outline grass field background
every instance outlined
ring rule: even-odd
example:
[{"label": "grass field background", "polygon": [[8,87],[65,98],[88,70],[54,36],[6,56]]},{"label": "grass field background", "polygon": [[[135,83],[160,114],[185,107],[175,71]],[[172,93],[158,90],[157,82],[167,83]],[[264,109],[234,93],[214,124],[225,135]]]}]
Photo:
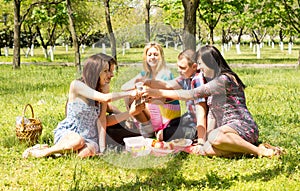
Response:
[{"label": "grass field background", "polygon": [[[1,128],[0,135],[0,190],[196,190],[293,190],[299,190],[300,174],[299,158],[300,154],[300,79],[299,70],[291,69],[234,69],[247,86],[246,95],[248,107],[260,128],[260,141],[269,143],[285,148],[286,154],[280,158],[266,158],[244,157],[229,159],[213,157],[213,158],[190,155],[183,153],[162,157],[149,156],[134,158],[129,153],[117,152],[108,152],[104,156],[81,160],[72,155],[60,158],[22,159],[21,155],[26,146],[17,140],[15,134],[15,118],[22,115],[25,104],[29,103],[33,106],[35,117],[41,119],[44,129],[40,141],[51,145],[53,141],[53,130],[64,117],[64,108],[70,82],[78,76],[75,67],[27,65],[22,64],[20,70],[12,70],[11,65],[0,65],[0,124]],[[120,67],[119,72],[112,81],[111,86],[112,91],[120,91],[121,85],[141,71],[139,67]],[[121,110],[125,111],[124,100],[114,102]],[[26,112],[26,116],[31,116],[30,112]],[[175,68],[173,72],[177,75]]]},{"label": "grass field background", "polygon": [[[273,48],[265,43],[261,50],[261,58],[257,60],[257,55],[249,45],[250,44],[241,44],[241,54],[237,54],[235,44],[226,50],[222,51],[225,58],[230,64],[297,64],[298,59],[299,55],[300,46],[299,44],[295,44],[292,49],[291,54],[289,54],[287,44],[284,45],[284,49],[280,50],[279,46],[275,44],[274,48]],[[54,51],[54,59],[52,62],[49,57],[45,58],[41,47],[35,48],[33,57],[29,56],[25,57],[24,51],[27,49],[22,49],[21,54],[21,63],[33,63],[37,64],[46,63],[51,63],[55,64],[62,63],[74,63],[74,49],[71,47],[69,47],[67,53],[65,47],[57,46]],[[143,50],[142,48],[134,48],[126,49],[123,55],[123,49],[117,48],[117,59],[120,64],[133,63],[141,63]],[[167,63],[176,63],[178,53],[181,51],[181,48],[176,49],[172,47],[164,48],[165,56]],[[96,53],[103,52],[103,48],[94,48],[88,47],[83,51],[81,51],[81,57],[82,61],[92,54]],[[11,48],[9,57],[1,56],[0,58],[0,62],[5,63],[11,63],[13,59],[12,50]],[[110,48],[106,48],[104,53],[111,54]],[[222,49],[220,45],[216,44],[215,46],[220,50]]]}]

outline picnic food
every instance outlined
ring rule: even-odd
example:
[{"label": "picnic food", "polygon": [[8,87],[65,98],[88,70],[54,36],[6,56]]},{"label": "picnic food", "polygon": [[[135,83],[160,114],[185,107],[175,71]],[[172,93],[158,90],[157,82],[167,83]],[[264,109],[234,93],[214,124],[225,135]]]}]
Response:
[{"label": "picnic food", "polygon": [[176,139],[172,141],[175,146],[184,146],[186,144],[186,140],[184,139]]},{"label": "picnic food", "polygon": [[174,144],[171,142],[166,142],[157,140],[153,140],[151,146],[155,148],[167,150],[173,150],[174,148]]},{"label": "picnic food", "polygon": [[173,145],[176,147],[184,147],[188,146],[192,144],[192,140],[188,139],[180,138],[182,139],[178,139],[172,140]]}]

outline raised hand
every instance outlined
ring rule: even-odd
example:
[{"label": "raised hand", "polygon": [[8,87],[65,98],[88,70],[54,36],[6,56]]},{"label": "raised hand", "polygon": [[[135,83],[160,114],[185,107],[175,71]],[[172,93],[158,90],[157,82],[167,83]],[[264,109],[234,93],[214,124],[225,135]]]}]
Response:
[{"label": "raised hand", "polygon": [[134,116],[138,114],[145,109],[146,105],[145,107],[145,102],[141,102],[140,104],[136,104],[136,100],[134,100],[131,105],[129,110],[129,114],[132,116]]}]

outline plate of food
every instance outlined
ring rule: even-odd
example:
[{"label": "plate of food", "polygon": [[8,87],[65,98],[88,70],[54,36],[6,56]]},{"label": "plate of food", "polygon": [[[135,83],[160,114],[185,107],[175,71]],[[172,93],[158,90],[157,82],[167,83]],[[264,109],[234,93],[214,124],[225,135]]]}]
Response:
[{"label": "plate of food", "polygon": [[151,147],[152,151],[151,153],[156,156],[164,156],[168,154],[170,154],[174,152],[174,146],[172,142],[168,142],[156,140],[152,140]]},{"label": "plate of food", "polygon": [[174,148],[181,148],[189,146],[194,142],[190,139],[186,139],[182,138],[180,139],[176,139],[171,141],[171,142],[174,146]]}]

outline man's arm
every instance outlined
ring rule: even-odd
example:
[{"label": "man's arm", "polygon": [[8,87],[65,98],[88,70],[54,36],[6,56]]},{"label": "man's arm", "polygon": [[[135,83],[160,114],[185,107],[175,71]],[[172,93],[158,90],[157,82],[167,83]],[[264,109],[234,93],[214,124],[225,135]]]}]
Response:
[{"label": "man's arm", "polygon": [[149,79],[144,81],[144,85],[154,89],[165,89],[169,90],[176,89],[181,89],[182,87],[177,83],[176,79],[172,80],[164,81],[155,80],[151,80]]}]

